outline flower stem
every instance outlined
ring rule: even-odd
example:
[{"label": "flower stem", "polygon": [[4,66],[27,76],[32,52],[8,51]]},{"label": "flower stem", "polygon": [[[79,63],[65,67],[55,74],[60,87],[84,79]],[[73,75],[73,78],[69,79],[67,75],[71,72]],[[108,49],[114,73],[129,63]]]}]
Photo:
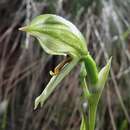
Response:
[{"label": "flower stem", "polygon": [[89,130],[94,130],[95,126],[96,115],[97,107],[97,103],[91,104],[93,103],[89,103]]}]

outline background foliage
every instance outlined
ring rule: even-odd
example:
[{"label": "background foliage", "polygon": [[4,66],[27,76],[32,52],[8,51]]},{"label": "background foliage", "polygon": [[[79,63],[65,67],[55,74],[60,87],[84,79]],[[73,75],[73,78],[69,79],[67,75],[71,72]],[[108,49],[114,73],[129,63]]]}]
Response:
[{"label": "background foliage", "polygon": [[42,109],[33,110],[34,104],[34,100],[42,91],[50,78],[49,71],[57,65],[64,57],[49,56],[44,53],[37,43],[35,39],[24,33],[19,32],[18,28],[30,22],[32,18],[40,14],[47,13],[54,13],[60,15],[74,23],[83,33],[86,39],[89,50],[100,67],[105,64],[109,56],[113,55],[113,60],[111,72],[111,75],[105,88],[98,109],[96,124],[96,130],[130,130],[130,61],[130,16],[129,18],[130,10],[130,0],[20,0],[0,0],[0,74],[0,129],[3,130],[79,130],[81,119],[79,111],[79,97],[81,93],[78,82],[79,66],[64,80],[60,86],[50,98]]}]

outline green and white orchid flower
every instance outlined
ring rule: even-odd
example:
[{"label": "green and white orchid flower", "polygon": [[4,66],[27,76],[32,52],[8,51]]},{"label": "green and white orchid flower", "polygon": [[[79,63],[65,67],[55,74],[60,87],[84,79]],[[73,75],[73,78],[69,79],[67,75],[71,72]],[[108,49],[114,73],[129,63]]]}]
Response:
[{"label": "green and white orchid flower", "polygon": [[[77,27],[67,20],[59,16],[51,14],[44,14],[46,15],[41,15],[35,18],[34,19],[28,26],[23,27],[18,30],[20,30],[24,31],[35,37],[39,42],[44,51],[52,55],[64,55],[69,57],[69,60],[67,60],[61,63],[55,70],[52,74],[53,75],[49,82],[40,96],[37,97],[35,101],[35,109],[37,108],[40,103],[41,107],[47,99],[52,93],[60,82],[64,79],[75,66],[80,63],[82,64],[81,68],[80,79],[81,86],[83,90],[83,94],[85,99],[87,99],[89,106],[90,110],[89,111],[89,118],[85,118],[84,119],[85,115],[82,116],[82,121],[81,130],[94,130],[95,122],[95,118],[97,106],[100,97],[108,75],[110,68],[111,63],[111,59],[110,59],[105,67],[98,73],[97,67],[95,62],[88,51],[87,47],[86,46],[86,42],[83,36],[80,31],[76,28]],[[88,78],[90,83],[88,84],[92,85],[96,92],[94,93],[89,90],[87,86],[86,79],[87,76]],[[88,123],[88,125],[85,124]]]}]

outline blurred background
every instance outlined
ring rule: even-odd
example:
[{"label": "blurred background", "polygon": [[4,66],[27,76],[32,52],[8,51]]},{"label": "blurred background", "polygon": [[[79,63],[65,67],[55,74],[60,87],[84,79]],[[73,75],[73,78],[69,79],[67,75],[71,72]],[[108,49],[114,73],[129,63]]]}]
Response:
[{"label": "blurred background", "polygon": [[57,14],[73,22],[81,31],[86,39],[86,43],[90,52],[96,61],[100,68],[104,65],[110,56],[113,56],[112,67],[109,78],[102,95],[98,108],[96,122],[96,130],[130,130],[130,0],[20,0],[0,0],[0,130],[79,130],[81,119],[79,109],[81,91],[78,80],[80,66],[77,66],[63,81],[47,101],[43,107],[33,111],[35,97],[36,98],[41,93],[51,77],[48,72],[55,67],[64,57],[50,56],[43,52],[43,51],[35,39],[23,32],[18,31],[18,28],[27,24],[36,16],[41,14],[50,13]]}]

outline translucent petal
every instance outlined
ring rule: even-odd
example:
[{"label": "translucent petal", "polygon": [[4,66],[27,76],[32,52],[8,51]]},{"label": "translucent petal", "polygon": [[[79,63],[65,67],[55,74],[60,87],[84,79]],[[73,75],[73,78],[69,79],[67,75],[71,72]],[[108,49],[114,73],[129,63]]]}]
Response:
[{"label": "translucent petal", "polygon": [[46,52],[50,54],[57,55],[66,54],[66,53],[71,55],[78,56],[87,55],[88,52],[87,49],[85,40],[80,31],[70,22],[59,16],[50,14],[47,14],[36,17],[28,26],[27,26],[21,29],[27,32],[28,32],[39,40],[41,45]]}]

